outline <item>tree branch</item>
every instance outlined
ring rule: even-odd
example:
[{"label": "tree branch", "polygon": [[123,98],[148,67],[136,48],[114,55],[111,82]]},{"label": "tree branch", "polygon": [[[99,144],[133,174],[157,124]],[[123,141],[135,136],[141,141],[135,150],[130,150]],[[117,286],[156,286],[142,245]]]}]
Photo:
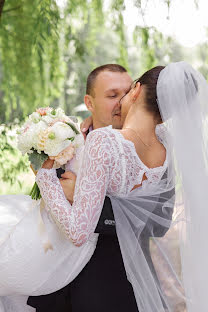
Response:
[{"label": "tree branch", "polygon": [[[5,13],[16,10],[22,7],[20,6],[15,7],[10,9],[5,10],[4,9],[2,13]],[[2,0],[0,0],[0,1],[1,1]],[[6,0],[4,0],[4,1],[5,1]]]},{"label": "tree branch", "polygon": [[2,10],[3,12],[3,7],[5,3],[5,0],[0,0],[0,18],[1,20]]}]

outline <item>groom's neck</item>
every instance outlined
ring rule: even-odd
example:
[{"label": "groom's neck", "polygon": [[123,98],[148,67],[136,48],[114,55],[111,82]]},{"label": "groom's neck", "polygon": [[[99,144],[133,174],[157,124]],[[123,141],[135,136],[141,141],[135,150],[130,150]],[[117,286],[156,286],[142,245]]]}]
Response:
[{"label": "groom's neck", "polygon": [[104,127],[111,125],[109,124],[105,124],[99,121],[95,120],[93,120],[92,130],[93,130]]}]

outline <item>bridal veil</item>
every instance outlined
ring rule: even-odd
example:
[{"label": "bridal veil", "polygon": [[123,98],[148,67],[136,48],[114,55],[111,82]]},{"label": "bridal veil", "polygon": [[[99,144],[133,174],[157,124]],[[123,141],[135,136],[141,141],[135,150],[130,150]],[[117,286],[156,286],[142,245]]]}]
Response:
[{"label": "bridal veil", "polygon": [[208,265],[208,249],[206,241],[208,237],[208,169],[207,165],[208,157],[207,142],[208,144],[207,118],[208,84],[202,75],[185,62],[177,62],[166,66],[160,73],[157,85],[157,100],[163,122],[163,142],[167,152],[168,168],[161,178],[160,183],[154,183],[146,185],[144,180],[142,187],[134,190],[129,196],[120,198],[116,197],[111,197],[117,227],[117,231],[127,276],[133,287],[138,306],[139,312],[160,312],[164,311],[183,312],[206,312],[208,304],[207,299]]}]

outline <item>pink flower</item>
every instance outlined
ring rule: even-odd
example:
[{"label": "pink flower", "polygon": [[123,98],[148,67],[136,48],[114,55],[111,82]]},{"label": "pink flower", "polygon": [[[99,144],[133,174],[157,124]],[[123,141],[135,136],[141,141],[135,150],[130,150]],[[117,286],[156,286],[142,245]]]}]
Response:
[{"label": "pink flower", "polygon": [[67,163],[68,161],[72,159],[74,155],[75,149],[72,145],[71,143],[70,145],[56,156],[50,156],[50,160],[51,159],[56,161],[58,165],[63,165]]},{"label": "pink flower", "polygon": [[47,107],[45,108],[40,108],[36,109],[36,112],[40,114],[42,116],[46,115],[48,110],[51,108]]}]

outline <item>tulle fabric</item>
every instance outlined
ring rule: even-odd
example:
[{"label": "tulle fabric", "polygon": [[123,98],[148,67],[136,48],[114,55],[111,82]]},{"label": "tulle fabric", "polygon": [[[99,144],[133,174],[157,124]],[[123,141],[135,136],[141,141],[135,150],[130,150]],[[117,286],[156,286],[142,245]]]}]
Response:
[{"label": "tulle fabric", "polygon": [[208,249],[206,241],[208,236],[208,169],[207,165],[208,157],[208,129],[207,125],[208,107],[208,84],[202,75],[185,62],[171,63],[160,74],[157,87],[158,101],[162,117],[166,122],[171,137],[169,143],[174,152],[175,164],[176,171],[180,182],[177,186],[177,203],[181,204],[184,221],[181,225],[180,247],[183,279],[187,301],[187,308],[189,312],[196,312],[194,311],[206,312],[208,307],[207,294],[208,268]]},{"label": "tulle fabric", "polygon": [[112,204],[116,222],[116,227],[127,276],[133,287],[139,311],[142,312],[185,311],[185,302],[186,300],[181,275],[181,262],[179,248],[179,228],[183,222],[182,216],[178,213],[181,208],[175,205],[175,179],[170,180],[167,170],[159,184],[146,185],[144,180],[142,187],[132,191],[130,196],[120,198],[116,197],[111,197]]},{"label": "tulle fabric", "polygon": [[207,244],[208,230],[208,173],[207,162],[208,158],[207,145],[208,141],[207,118],[208,84],[202,76],[185,62],[171,63],[160,73],[157,86],[157,100],[166,131],[166,140],[165,144],[168,160],[168,167],[159,184],[146,184],[144,180],[142,187],[133,190],[128,197],[119,198],[111,197],[119,241],[127,275],[129,280],[132,284],[137,302],[139,312],[162,312],[166,311],[177,312],[207,312],[208,250]]}]

